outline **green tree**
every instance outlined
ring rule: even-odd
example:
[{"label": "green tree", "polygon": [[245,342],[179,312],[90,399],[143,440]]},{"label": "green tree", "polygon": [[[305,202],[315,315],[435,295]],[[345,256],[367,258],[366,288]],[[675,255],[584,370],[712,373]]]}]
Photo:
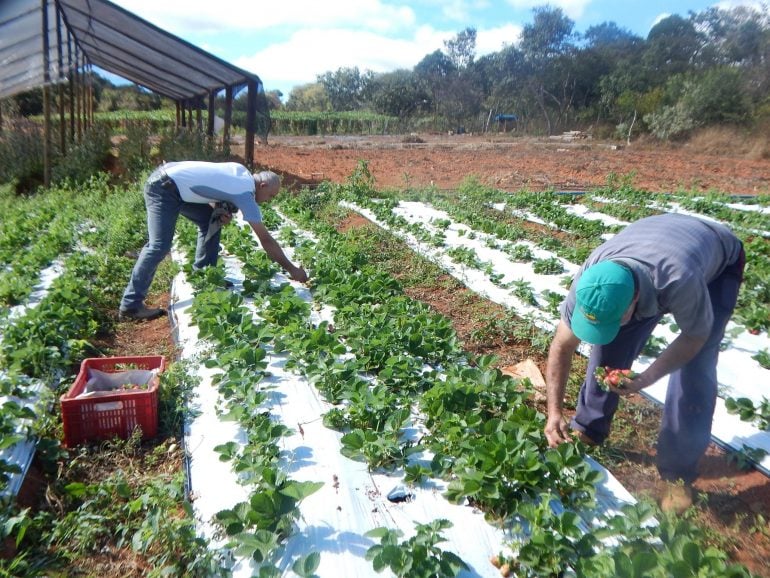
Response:
[{"label": "green tree", "polygon": [[370,71],[361,72],[358,67],[348,68],[343,67],[334,72],[327,72],[317,76],[317,82],[322,84],[328,96],[334,111],[345,111],[358,110],[362,108],[367,96],[368,85],[374,74]]},{"label": "green tree", "polygon": [[466,68],[473,63],[475,56],[477,32],[475,28],[469,27],[458,33],[454,38],[444,42],[447,56],[457,70],[461,70]]},{"label": "green tree", "polygon": [[702,73],[689,73],[671,77],[666,85],[664,105],[646,118],[654,135],[662,139],[677,139],[686,136],[695,128],[711,124],[724,123],[738,124],[743,123],[749,118],[750,106],[745,93],[740,71],[729,67],[722,67],[708,70]]},{"label": "green tree", "polygon": [[42,114],[43,110],[43,93],[41,89],[34,89],[18,94],[13,97],[17,110],[21,116],[29,116]]},{"label": "green tree", "polygon": [[[577,55],[579,78],[588,85],[584,89],[584,106],[591,108],[598,122],[608,119],[615,124],[627,123],[629,129],[637,113],[637,106],[627,106],[633,102],[638,102],[638,98],[647,88],[646,74],[639,61],[645,45],[645,40],[609,21],[589,28],[583,36],[584,46]],[[621,94],[624,98],[621,105]],[[624,130],[625,137],[628,130]]]},{"label": "green tree", "polygon": [[423,85],[412,71],[402,69],[388,73],[377,75],[370,82],[371,105],[376,112],[401,118],[411,115],[419,111],[430,111],[431,100]]},{"label": "green tree", "polygon": [[526,85],[535,104],[543,118],[546,132],[551,135],[566,121],[573,105],[576,93],[577,79],[574,68],[575,39],[574,22],[565,15],[561,9],[546,6],[533,9],[534,21],[531,25],[525,25],[521,37],[520,47],[530,65],[526,81]]},{"label": "green tree", "polygon": [[704,44],[692,21],[677,15],[672,15],[662,20],[651,29],[647,38],[647,47],[643,56],[644,64],[656,73],[656,77],[659,84],[664,84],[669,76],[685,72],[693,67]]},{"label": "green tree", "polygon": [[685,87],[681,98],[685,107],[691,111],[697,126],[722,123],[741,124],[748,120],[750,113],[750,105],[745,90],[741,71],[731,67],[721,67],[709,70],[689,81]]},{"label": "green tree", "polygon": [[272,110],[279,110],[283,108],[282,97],[283,99],[283,93],[279,90],[271,90],[266,92],[265,96],[267,100],[269,109]]},{"label": "green tree", "polygon": [[310,83],[294,87],[291,91],[286,106],[286,110],[295,111],[303,111],[324,112],[332,110],[331,102],[325,90],[324,86],[320,83]]},{"label": "green tree", "polygon": [[568,53],[572,50],[576,37],[574,33],[574,22],[565,15],[561,8],[553,8],[549,6],[533,8],[534,18],[533,23],[525,25],[522,31],[520,42],[520,47],[527,57],[538,62],[545,62]]},{"label": "green tree", "polygon": [[457,69],[454,64],[448,56],[439,50],[437,50],[432,53],[427,55],[414,67],[413,72],[419,80],[420,85],[430,96],[430,101],[435,122],[436,116],[442,108],[442,103],[448,90],[451,77],[455,74]]},{"label": "green tree", "polygon": [[478,71],[479,83],[486,96],[486,106],[494,112],[514,113],[523,118],[525,123],[531,111],[527,107],[527,99],[524,88],[524,80],[529,73],[529,65],[526,60],[523,52],[513,45],[505,46],[501,51],[484,56],[474,63],[474,68]]},{"label": "green tree", "polygon": [[714,64],[749,66],[757,65],[761,63],[763,59],[764,50],[770,25],[767,13],[763,14],[749,6],[738,6],[725,9],[717,7],[711,7],[695,15],[693,19],[695,26],[703,32],[705,46]]}]

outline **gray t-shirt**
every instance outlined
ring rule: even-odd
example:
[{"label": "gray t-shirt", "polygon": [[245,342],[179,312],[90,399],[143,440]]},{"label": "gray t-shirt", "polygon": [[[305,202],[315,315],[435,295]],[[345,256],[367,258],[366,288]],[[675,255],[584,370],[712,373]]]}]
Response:
[{"label": "gray t-shirt", "polygon": [[561,319],[569,325],[574,310],[576,283],[585,268],[600,261],[611,260],[627,266],[633,271],[639,291],[639,299],[634,316],[638,320],[662,314],[671,313],[683,334],[699,337],[708,337],[713,321],[713,312],[708,291],[708,284],[722,273],[725,268],[738,260],[742,246],[740,240],[726,227],[717,223],[681,214],[663,214],[636,221],[593,251],[576,275],[569,292],[561,307]]},{"label": "gray t-shirt", "polygon": [[238,208],[246,221],[256,223],[262,222],[261,210],[255,199],[256,184],[252,173],[244,166],[238,163],[230,162],[217,163],[200,161],[167,162],[162,168],[175,183],[183,200],[192,203],[208,203],[216,201],[228,201]]}]

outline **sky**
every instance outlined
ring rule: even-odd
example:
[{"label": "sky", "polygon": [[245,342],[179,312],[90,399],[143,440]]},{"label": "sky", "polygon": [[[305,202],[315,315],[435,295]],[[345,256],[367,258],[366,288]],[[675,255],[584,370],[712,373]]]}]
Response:
[{"label": "sky", "polygon": [[248,0],[221,0],[217,2],[194,0],[111,0],[117,5],[208,52],[260,77],[266,91],[280,90],[285,102],[294,86],[315,82],[318,75],[352,67],[379,73],[412,68],[428,54],[444,48],[444,43],[469,26],[477,30],[476,57],[498,51],[506,45],[517,44],[523,26],[533,22],[533,8],[547,5],[560,8],[575,24],[575,31],[581,33],[596,24],[611,22],[643,38],[660,19],[672,14],[688,17],[689,12],[699,12],[711,6],[729,7],[744,3],[760,9],[760,0],[626,0],[279,0],[271,2]]}]

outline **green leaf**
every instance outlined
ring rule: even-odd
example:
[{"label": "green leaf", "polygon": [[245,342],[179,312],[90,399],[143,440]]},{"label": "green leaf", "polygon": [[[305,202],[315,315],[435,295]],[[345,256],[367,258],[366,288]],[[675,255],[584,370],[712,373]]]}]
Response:
[{"label": "green leaf", "polygon": [[314,574],[320,563],[320,553],[314,551],[307,555],[302,557],[295,561],[292,567],[293,571],[304,578],[309,578]]},{"label": "green leaf", "polygon": [[649,575],[658,565],[658,560],[655,554],[648,552],[642,552],[635,555],[632,560],[633,568],[633,576],[641,578]]},{"label": "green leaf", "polygon": [[293,498],[297,501],[300,501],[319,490],[324,484],[323,482],[303,482],[289,481],[280,491],[280,493],[286,496]]},{"label": "green leaf", "polygon": [[25,439],[25,436],[16,434],[12,435],[3,436],[0,440],[0,450],[8,448]]},{"label": "green leaf", "polygon": [[699,568],[701,559],[700,549],[698,545],[693,542],[686,542],[682,549],[682,557],[683,561],[687,562],[692,570],[695,571]]},{"label": "green leaf", "polygon": [[65,488],[66,492],[71,496],[77,498],[81,498],[85,496],[87,492],[88,487],[86,484],[79,482],[74,482],[66,485]]}]

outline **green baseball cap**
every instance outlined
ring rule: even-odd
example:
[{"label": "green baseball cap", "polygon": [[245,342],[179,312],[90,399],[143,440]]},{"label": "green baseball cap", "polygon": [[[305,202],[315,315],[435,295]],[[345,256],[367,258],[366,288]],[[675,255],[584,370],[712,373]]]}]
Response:
[{"label": "green baseball cap", "polygon": [[603,345],[611,342],[619,331],[622,318],[633,300],[635,288],[633,275],[629,269],[612,261],[602,261],[585,269],[576,285],[576,305],[571,321],[571,329],[579,339],[590,344]]}]

